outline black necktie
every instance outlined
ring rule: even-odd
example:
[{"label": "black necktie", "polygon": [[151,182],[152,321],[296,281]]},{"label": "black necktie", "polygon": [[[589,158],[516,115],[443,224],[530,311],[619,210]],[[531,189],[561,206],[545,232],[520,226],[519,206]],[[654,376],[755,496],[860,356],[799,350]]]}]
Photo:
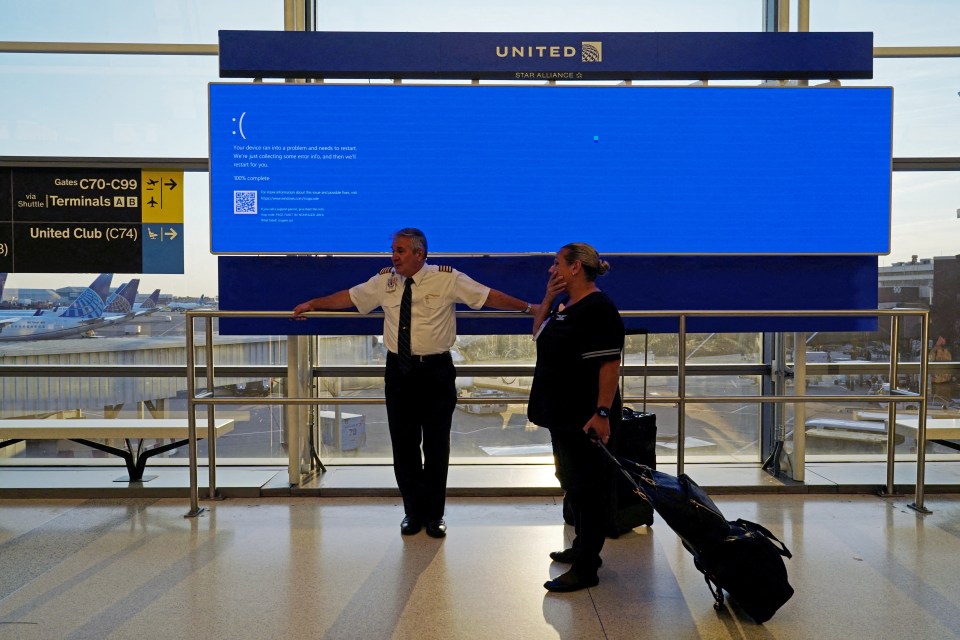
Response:
[{"label": "black necktie", "polygon": [[404,291],[402,297],[399,314],[398,339],[398,350],[399,362],[401,370],[405,372],[410,370],[412,366],[411,335],[411,324],[412,286],[414,282],[412,278],[407,278],[404,284]]}]

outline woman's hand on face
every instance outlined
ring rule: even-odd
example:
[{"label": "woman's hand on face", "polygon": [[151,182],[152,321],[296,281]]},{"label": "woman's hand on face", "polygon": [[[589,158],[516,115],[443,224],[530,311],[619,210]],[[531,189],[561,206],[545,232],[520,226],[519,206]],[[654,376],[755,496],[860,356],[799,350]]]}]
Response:
[{"label": "woman's hand on face", "polygon": [[553,272],[547,282],[544,300],[544,304],[550,305],[554,298],[565,290],[566,283],[559,273]]}]

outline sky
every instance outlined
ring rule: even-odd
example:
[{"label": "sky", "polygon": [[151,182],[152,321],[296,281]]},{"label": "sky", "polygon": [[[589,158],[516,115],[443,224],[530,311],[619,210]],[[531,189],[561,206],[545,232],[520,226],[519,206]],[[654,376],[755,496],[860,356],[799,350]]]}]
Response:
[{"label": "sky", "polygon": [[[218,80],[216,57],[0,54],[0,86],[4,87],[0,110],[0,156],[127,157],[205,158],[207,154],[207,83]],[[318,12],[319,30],[392,31],[760,31],[762,19],[762,0],[592,0],[489,0],[483,2],[452,0],[320,0]],[[216,43],[218,29],[282,29],[283,0],[91,0],[0,0],[0,41],[50,41]],[[876,60],[874,80],[844,83],[895,87],[894,157],[960,156],[960,58]],[[880,265],[922,257],[960,254],[960,173],[895,173],[893,179],[891,255],[880,257]],[[811,31],[874,31],[876,46],[957,45],[960,3],[953,0],[811,0]],[[185,275],[144,275],[140,289],[149,291],[157,287],[179,296],[216,293],[216,258],[209,254],[207,174],[198,172],[185,177]],[[10,274],[8,287],[57,287],[88,283],[87,275]],[[115,285],[134,274],[116,274]],[[795,1],[791,29],[796,29]]]}]

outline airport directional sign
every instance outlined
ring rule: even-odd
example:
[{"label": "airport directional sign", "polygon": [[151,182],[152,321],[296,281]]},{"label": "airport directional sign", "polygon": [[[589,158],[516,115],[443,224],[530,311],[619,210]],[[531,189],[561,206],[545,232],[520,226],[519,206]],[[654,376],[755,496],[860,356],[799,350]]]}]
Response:
[{"label": "airport directional sign", "polygon": [[152,274],[165,273],[183,273],[184,257],[183,226],[183,172],[131,168],[109,169],[0,167],[0,272],[43,273],[86,273],[103,272]]}]

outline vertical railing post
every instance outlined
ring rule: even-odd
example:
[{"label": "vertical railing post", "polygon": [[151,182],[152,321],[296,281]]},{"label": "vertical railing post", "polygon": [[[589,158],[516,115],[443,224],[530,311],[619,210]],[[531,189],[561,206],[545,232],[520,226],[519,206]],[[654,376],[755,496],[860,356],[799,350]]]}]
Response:
[{"label": "vertical railing post", "polygon": [[[793,451],[791,468],[792,472],[792,479],[799,482],[805,481],[805,434],[806,412],[806,399],[794,403]],[[793,360],[794,366],[794,394],[798,396],[806,396],[806,332],[796,332],[794,336]],[[787,435],[783,432],[783,441]]]},{"label": "vertical railing post", "polygon": [[195,379],[195,364],[193,315],[188,311],[186,315],[186,355],[187,377],[187,405],[188,435],[190,498],[190,509],[184,517],[195,517],[203,511],[199,506],[198,492],[197,449],[197,439],[195,410],[196,406],[195,401],[196,390]]},{"label": "vertical railing post", "polygon": [[[889,496],[894,494],[895,480],[895,441],[897,410],[897,402],[888,402],[886,466],[886,482],[884,495]],[[890,319],[890,332],[891,352],[889,368],[890,394],[893,395],[898,377],[899,350],[895,345],[899,345],[900,325],[900,315],[892,315]]]},{"label": "vertical railing post", "polygon": [[[299,485],[302,476],[300,468],[301,449],[300,422],[301,413],[299,405],[286,405],[284,413],[286,426],[288,453],[288,481],[291,486]],[[300,336],[289,335],[287,339],[287,398],[301,397],[300,373],[299,368],[305,364],[300,361]]]},{"label": "vertical railing post", "polygon": [[[214,404],[207,404],[208,436],[207,434],[209,480],[208,497],[212,500],[217,497],[216,466],[216,445],[217,441],[215,419],[215,408]],[[210,398],[214,398],[214,359],[212,317],[208,316],[204,318],[205,324],[205,355],[207,391]]]},{"label": "vertical railing post", "polygon": [[917,452],[917,474],[915,500],[909,507],[922,513],[931,513],[924,505],[925,466],[927,402],[927,368],[928,358],[927,350],[929,327],[929,315],[925,314],[922,319],[921,332],[921,342],[919,358],[920,362],[920,374],[919,389],[920,401],[918,413]]},{"label": "vertical railing post", "polygon": [[686,315],[681,313],[678,317],[678,416],[677,443],[677,475],[683,474],[684,470],[685,424],[685,379],[686,341]]},{"label": "vertical railing post", "polygon": [[[285,422],[287,427],[288,449],[288,480],[291,486],[299,485],[304,475],[310,472],[313,459],[308,447],[310,433],[305,423],[308,414],[307,407],[302,404],[290,404],[285,409]],[[303,399],[311,394],[313,374],[308,337],[296,335],[287,337],[287,397]],[[318,424],[320,419],[318,411],[317,416]]]}]

